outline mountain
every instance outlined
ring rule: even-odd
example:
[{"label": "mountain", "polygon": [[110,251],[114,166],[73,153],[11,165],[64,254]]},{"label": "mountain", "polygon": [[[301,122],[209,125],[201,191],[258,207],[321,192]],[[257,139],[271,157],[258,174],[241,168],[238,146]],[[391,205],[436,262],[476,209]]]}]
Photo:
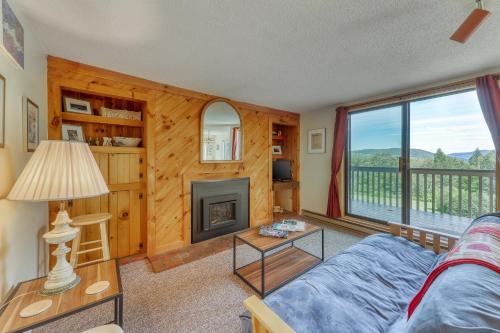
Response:
[{"label": "mountain", "polygon": [[[393,156],[400,156],[401,152],[401,148],[388,148],[384,149],[364,149],[353,151],[353,153],[369,155],[373,155],[379,153],[388,153]],[[410,157],[423,158],[432,158],[434,157],[434,153],[419,149],[410,149]]]},{"label": "mountain", "polygon": [[[388,153],[392,156],[400,156],[401,152],[401,148],[388,148],[384,149],[364,149],[353,151],[353,153],[368,155],[373,155],[379,153]],[[434,158],[434,153],[427,151],[419,149],[410,149],[410,157],[421,158]],[[469,152],[460,152],[448,154],[446,155],[451,157],[464,160],[468,160],[473,155],[474,151]],[[480,150],[481,154],[484,156],[493,150]]]},{"label": "mountain", "polygon": [[[465,160],[469,160],[469,158],[473,155],[474,151],[470,151],[472,152],[464,152],[454,153],[448,154],[448,156],[457,158]],[[481,154],[484,156],[488,154],[492,150],[480,150]]]}]

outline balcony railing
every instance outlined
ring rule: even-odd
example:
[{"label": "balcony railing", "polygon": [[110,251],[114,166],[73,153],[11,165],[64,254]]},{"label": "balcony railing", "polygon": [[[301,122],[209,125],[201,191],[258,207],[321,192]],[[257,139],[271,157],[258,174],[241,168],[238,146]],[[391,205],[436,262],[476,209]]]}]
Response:
[{"label": "balcony railing", "polygon": [[[473,218],[485,213],[496,211],[496,183],[494,170],[471,170],[410,168],[411,179],[409,192],[411,196],[411,210]],[[350,168],[349,187],[349,199],[364,203],[396,207],[401,207],[401,175],[398,168],[384,167],[368,167],[354,166]]]}]

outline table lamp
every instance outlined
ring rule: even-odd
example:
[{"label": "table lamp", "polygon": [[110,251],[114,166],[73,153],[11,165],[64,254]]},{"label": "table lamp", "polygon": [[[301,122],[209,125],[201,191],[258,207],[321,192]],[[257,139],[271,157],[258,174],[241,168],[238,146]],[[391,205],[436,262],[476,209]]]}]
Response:
[{"label": "table lamp", "polygon": [[75,238],[77,230],[68,224],[72,222],[65,208],[65,201],[100,196],[110,192],[87,143],[72,141],[49,141],[41,141],[41,142],[14,185],[7,198],[13,200],[38,202],[39,201],[60,201],[59,211],[55,220],[52,224],[54,228],[42,236],[48,244],[58,244],[56,250],[51,254],[57,257],[56,264],[49,273],[40,294],[49,295],[61,293],[72,288],[78,284],[80,279],[75,273],[72,266],[67,261],[66,256],[71,250],[65,243]]}]

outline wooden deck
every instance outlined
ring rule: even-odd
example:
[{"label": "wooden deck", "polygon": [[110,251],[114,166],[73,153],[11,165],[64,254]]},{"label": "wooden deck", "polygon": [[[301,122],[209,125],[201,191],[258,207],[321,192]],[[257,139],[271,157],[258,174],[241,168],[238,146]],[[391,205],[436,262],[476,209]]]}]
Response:
[{"label": "wooden deck", "polygon": [[[470,223],[473,220],[470,218],[457,216],[446,214],[419,211],[412,209],[410,211],[410,225],[452,234],[460,235]],[[379,220],[401,223],[401,208],[397,208],[392,206],[373,203],[368,203],[355,200],[351,200],[351,214],[368,217]]]}]

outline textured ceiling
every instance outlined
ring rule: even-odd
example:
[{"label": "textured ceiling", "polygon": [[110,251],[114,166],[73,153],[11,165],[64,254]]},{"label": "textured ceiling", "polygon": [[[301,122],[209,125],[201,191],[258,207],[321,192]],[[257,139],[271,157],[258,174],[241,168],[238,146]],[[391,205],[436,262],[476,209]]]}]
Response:
[{"label": "textured ceiling", "polygon": [[22,12],[50,54],[186,88],[243,101],[299,112],[309,111],[332,105],[410,88],[480,71],[500,65],[500,0],[484,0],[485,6],[494,13],[465,46],[447,39],[474,7],[474,0],[315,0],[196,0],[190,1],[168,0],[11,0],[13,8]]}]

